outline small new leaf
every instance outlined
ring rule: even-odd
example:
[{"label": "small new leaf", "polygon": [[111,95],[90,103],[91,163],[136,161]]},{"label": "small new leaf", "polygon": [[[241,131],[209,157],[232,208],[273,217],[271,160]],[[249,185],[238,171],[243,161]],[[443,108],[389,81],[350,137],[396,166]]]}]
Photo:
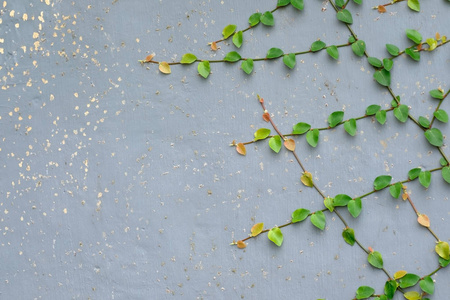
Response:
[{"label": "small new leaf", "polygon": [[277,135],[278,136],[274,136],[269,139],[269,146],[274,152],[279,153],[279,152],[281,149],[281,137]]}]

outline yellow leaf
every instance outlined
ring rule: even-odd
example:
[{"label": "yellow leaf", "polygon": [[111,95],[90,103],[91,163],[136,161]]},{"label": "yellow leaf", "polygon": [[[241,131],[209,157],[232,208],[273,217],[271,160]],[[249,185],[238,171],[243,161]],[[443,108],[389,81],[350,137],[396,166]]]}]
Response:
[{"label": "yellow leaf", "polygon": [[404,293],[404,297],[409,300],[418,300],[422,299],[421,295],[417,292],[415,291],[412,291]]},{"label": "yellow leaf", "polygon": [[216,42],[212,42],[211,44],[211,48],[213,51],[217,51],[218,48]]},{"label": "yellow leaf", "polygon": [[403,277],[407,274],[407,271],[403,270],[399,270],[401,271],[397,271],[394,275],[394,279],[396,280],[399,279]]},{"label": "yellow leaf", "polygon": [[288,150],[293,152],[295,149],[295,145],[296,147],[295,141],[292,139],[288,139],[284,141],[284,145]]},{"label": "yellow leaf", "polygon": [[301,181],[304,185],[309,187],[313,187],[313,182],[312,175],[311,173],[306,171],[306,172],[303,173],[301,177]]},{"label": "yellow leaf", "polygon": [[236,147],[236,151],[240,154],[244,156],[246,155],[246,149],[244,144],[242,143],[238,143]]},{"label": "yellow leaf", "polygon": [[441,37],[440,36],[439,31],[438,33],[437,31],[435,36],[436,40],[440,40]]},{"label": "yellow leaf", "polygon": [[450,257],[450,250],[448,242],[440,241],[436,244],[435,249],[436,253],[441,257],[446,260],[448,260]]},{"label": "yellow leaf", "polygon": [[261,233],[263,231],[264,223],[258,223],[254,225],[253,226],[251,229],[251,236],[255,237]]},{"label": "yellow leaf", "polygon": [[162,73],[166,74],[170,74],[171,72],[170,65],[166,62],[160,62],[159,65],[159,69]]},{"label": "yellow leaf", "polygon": [[430,227],[430,221],[428,216],[424,214],[419,214],[418,218],[417,220],[419,224],[425,227]]},{"label": "yellow leaf", "polygon": [[242,249],[246,248],[247,244],[246,246],[246,243],[241,240],[240,239],[237,243],[237,247],[240,249]]},{"label": "yellow leaf", "polygon": [[148,63],[148,62],[152,61],[153,57],[154,59],[155,54],[151,54],[149,55],[145,58],[144,62]]}]

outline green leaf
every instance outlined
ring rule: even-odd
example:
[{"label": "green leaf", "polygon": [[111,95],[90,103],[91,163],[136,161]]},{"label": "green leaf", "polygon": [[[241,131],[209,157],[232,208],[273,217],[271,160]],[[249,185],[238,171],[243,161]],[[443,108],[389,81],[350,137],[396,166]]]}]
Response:
[{"label": "green leaf", "polygon": [[449,119],[449,117],[446,111],[441,109],[438,110],[433,113],[435,114],[433,114],[436,119],[444,123],[447,123]]},{"label": "green leaf", "polygon": [[350,12],[346,9],[343,9],[337,12],[337,19],[344,23],[348,24],[352,24],[353,22],[352,16]]},{"label": "green leaf", "polygon": [[447,164],[447,163],[446,159],[442,157],[441,159],[440,157],[440,165],[442,166],[446,166]]},{"label": "green leaf", "polygon": [[300,122],[293,126],[293,130],[292,133],[295,134],[303,134],[311,129],[311,125],[306,123]]},{"label": "green leaf", "polygon": [[198,73],[203,77],[206,79],[209,76],[210,72],[210,65],[209,61],[201,61],[203,62],[199,62],[198,67]]},{"label": "green leaf", "polygon": [[344,0],[335,0],[335,5],[340,8],[341,8],[343,7],[345,3]]},{"label": "green leaf", "polygon": [[442,268],[444,268],[450,264],[450,259],[448,259],[446,260],[440,257],[439,258],[439,263]]},{"label": "green leaf", "polygon": [[402,184],[399,182],[398,182],[395,184],[390,186],[389,188],[391,196],[396,199],[400,196],[402,188]]},{"label": "green leaf", "polygon": [[318,228],[322,230],[324,230],[326,222],[326,220],[325,216],[322,211],[319,210],[312,214],[310,218],[312,224]]},{"label": "green leaf", "polygon": [[248,74],[252,73],[254,64],[253,65],[253,60],[249,58],[242,62],[241,67],[243,71],[247,74]]},{"label": "green leaf", "polygon": [[391,77],[390,72],[385,69],[381,69],[381,70],[376,71],[373,76],[376,81],[381,85],[385,86],[389,86],[391,82]]},{"label": "green leaf", "polygon": [[417,51],[417,53],[414,49],[408,48],[406,48],[405,51],[405,53],[409,56],[414,60],[416,61],[420,61],[420,52]]},{"label": "green leaf", "polygon": [[347,206],[348,210],[353,217],[356,218],[358,217],[362,209],[362,202],[360,198],[355,198],[354,200],[350,200]]},{"label": "green leaf", "polygon": [[392,177],[388,175],[382,175],[380,176],[379,176],[375,179],[373,184],[375,190],[380,190],[388,186],[390,183],[392,179]]},{"label": "green leaf", "polygon": [[265,13],[261,15],[260,19],[261,23],[267,26],[273,26],[274,24],[274,19],[273,15],[270,11],[266,11]]},{"label": "green leaf", "polygon": [[342,233],[342,235],[345,241],[346,242],[350,245],[353,246],[355,242],[355,237],[354,230],[351,228],[345,228]]},{"label": "green leaf", "polygon": [[292,214],[292,218],[291,222],[294,223],[300,222],[306,219],[308,216],[310,212],[309,210],[302,208],[295,210]]},{"label": "green leaf", "polygon": [[422,35],[417,31],[413,29],[407,29],[406,32],[407,37],[416,44],[420,44],[422,40]]},{"label": "green leaf", "polygon": [[393,280],[389,280],[385,282],[384,293],[388,299],[392,299],[394,296],[396,290],[398,286],[398,285],[397,281]]},{"label": "green leaf", "polygon": [[368,63],[377,68],[380,68],[382,65],[382,61],[375,57],[368,57]]},{"label": "green leaf", "polygon": [[294,53],[291,53],[283,56],[283,61],[285,65],[291,69],[293,69],[295,67],[296,63],[296,57]]},{"label": "green leaf", "polygon": [[334,201],[334,206],[346,206],[352,199],[351,197],[345,194],[339,194],[335,196]]},{"label": "green leaf", "polygon": [[450,184],[450,167],[446,166],[448,167],[443,167],[442,171],[441,169],[441,174],[443,178],[446,182]]},{"label": "green leaf", "polygon": [[419,12],[420,10],[420,5],[419,0],[408,0],[407,5],[408,3],[408,7],[412,10]]},{"label": "green leaf", "polygon": [[418,121],[421,126],[425,128],[429,128],[430,126],[430,121],[426,118],[422,116],[420,116],[418,120]]},{"label": "green leaf", "polygon": [[358,40],[358,41],[353,42],[351,46],[353,51],[356,55],[360,57],[364,56],[365,48],[366,50],[366,45],[364,41],[362,40]]},{"label": "green leaf", "polygon": [[426,188],[428,188],[431,182],[431,172],[429,171],[421,171],[419,174],[419,182]]},{"label": "green leaf", "polygon": [[330,56],[336,60],[339,58],[339,54],[338,49],[335,45],[330,45],[332,46],[328,46],[326,50],[329,55]]},{"label": "green leaf", "polygon": [[325,207],[327,207],[331,213],[334,209],[333,202],[334,199],[330,197],[326,197],[325,199],[324,197],[324,203]]},{"label": "green leaf", "polygon": [[278,48],[272,48],[270,49],[269,49],[267,53],[266,58],[271,59],[280,57],[284,54],[282,50]]},{"label": "green leaf", "polygon": [[362,4],[362,0],[353,0],[353,2],[355,2],[357,4]]},{"label": "green leaf", "polygon": [[421,168],[413,168],[415,169],[411,169],[408,173],[408,177],[411,181],[412,180],[416,179],[419,175],[421,171]]},{"label": "green leaf", "polygon": [[279,153],[280,150],[282,146],[281,137],[277,135],[278,136],[271,137],[269,140],[269,146],[274,152]]},{"label": "green leaf", "polygon": [[394,63],[392,59],[386,58],[384,58],[383,61],[384,68],[388,71],[390,71],[392,68]]},{"label": "green leaf", "polygon": [[351,44],[352,44],[357,40],[352,36],[354,35],[350,35],[348,39],[348,43]]},{"label": "green leaf", "polygon": [[278,0],[277,5],[277,7],[282,7],[287,5],[290,4],[290,0]]},{"label": "green leaf", "polygon": [[368,116],[376,114],[381,108],[381,106],[377,105],[373,104],[375,105],[371,105],[366,108],[366,115],[368,115]]},{"label": "green leaf", "polygon": [[422,299],[422,296],[416,291],[411,291],[404,293],[404,295],[405,299],[410,300],[418,300]]},{"label": "green leaf", "polygon": [[268,238],[275,244],[280,247],[282,245],[283,241],[283,235],[280,229],[281,228],[275,227],[271,229],[270,229],[268,233]]},{"label": "green leaf", "polygon": [[328,118],[328,122],[330,127],[332,128],[339,124],[343,119],[344,115],[344,112],[342,111],[336,111],[332,113],[331,113],[329,117]]},{"label": "green leaf", "polygon": [[366,286],[361,286],[357,289],[356,294],[356,299],[364,299],[368,298],[373,295],[375,291],[372,287]]},{"label": "green leaf", "polygon": [[255,141],[260,140],[267,138],[270,134],[271,130],[266,128],[259,128],[254,134],[254,139]]},{"label": "green leaf", "polygon": [[306,135],[306,139],[309,145],[313,147],[316,147],[318,143],[319,139],[319,135],[320,133],[318,129],[314,129],[309,131],[308,132]]},{"label": "green leaf", "polygon": [[386,44],[386,48],[390,55],[391,54],[393,56],[398,56],[400,51],[398,47],[392,44]]},{"label": "green leaf", "polygon": [[426,51],[432,51],[437,48],[438,43],[436,39],[432,38],[428,38],[426,41],[426,42],[429,46],[428,50]]},{"label": "green leaf", "polygon": [[383,261],[381,253],[377,252],[378,251],[374,251],[370,253],[369,252],[368,258],[368,262],[373,266],[380,269],[383,268]]},{"label": "green leaf", "polygon": [[228,25],[223,29],[222,34],[224,39],[226,39],[230,37],[235,31],[237,27],[237,26],[233,24],[229,24],[231,25]]},{"label": "green leaf", "polygon": [[422,290],[423,291],[428,294],[432,295],[434,292],[434,287],[435,289],[434,282],[430,276],[427,276],[420,280],[419,284]]},{"label": "green leaf", "polygon": [[248,21],[250,25],[250,27],[253,27],[259,24],[261,16],[262,16],[262,13],[256,12],[258,13],[255,13],[250,16]]},{"label": "green leaf", "polygon": [[239,32],[236,32],[233,36],[232,40],[234,45],[238,48],[240,48],[242,46],[243,40],[243,32],[241,31],[237,31]]},{"label": "green leaf", "polygon": [[386,122],[386,110],[381,110],[376,113],[376,118],[378,122],[382,125]]},{"label": "green leaf", "polygon": [[291,0],[291,5],[297,9],[299,10],[303,10],[304,6],[304,1],[302,0]]},{"label": "green leaf", "polygon": [[429,92],[431,97],[435,98],[436,99],[442,100],[444,96],[444,92],[442,90],[438,89],[434,89]]},{"label": "green leaf", "polygon": [[347,133],[352,136],[355,136],[357,129],[357,127],[356,120],[352,118],[353,119],[350,119],[344,123],[344,128]]},{"label": "green leaf", "polygon": [[326,47],[326,44],[322,41],[319,40],[314,42],[311,45],[310,49],[312,52],[316,52],[320,50],[321,50]]},{"label": "green leaf", "polygon": [[440,130],[436,128],[432,128],[424,132],[426,138],[430,144],[434,146],[441,147],[443,144],[443,136]]},{"label": "green leaf", "polygon": [[187,53],[183,55],[181,60],[180,63],[183,64],[190,64],[196,61],[197,59],[197,58],[194,54],[188,53]]},{"label": "green leaf", "polygon": [[400,279],[400,287],[403,288],[407,288],[413,286],[418,282],[420,278],[418,275],[410,273],[408,273]]},{"label": "green leaf", "polygon": [[436,244],[435,249],[436,253],[442,258],[449,261],[450,257],[449,258],[450,253],[449,245],[447,242],[441,241]]},{"label": "green leaf", "polygon": [[406,121],[408,118],[409,109],[407,105],[403,105],[403,104],[394,109],[394,116],[401,122],[406,122]]},{"label": "green leaf", "polygon": [[224,59],[225,61],[230,62],[236,62],[240,60],[241,58],[240,54],[239,53],[235,51],[230,51],[232,52],[227,53]]}]

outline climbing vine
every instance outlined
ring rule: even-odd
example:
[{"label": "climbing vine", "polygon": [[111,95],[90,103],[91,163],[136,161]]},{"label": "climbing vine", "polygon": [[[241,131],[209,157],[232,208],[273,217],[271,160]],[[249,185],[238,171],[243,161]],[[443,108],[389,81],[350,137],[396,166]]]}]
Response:
[{"label": "climbing vine", "polygon": [[[410,109],[392,89],[391,75],[396,59],[401,56],[406,56],[415,61],[420,61],[422,55],[428,55],[449,43],[446,36],[439,33],[425,39],[417,29],[406,29],[405,35],[412,44],[403,50],[391,43],[386,44],[386,57],[373,57],[366,51],[366,42],[360,39],[352,28],[353,20],[352,12],[347,7],[350,1],[336,0],[329,2],[335,11],[337,20],[345,24],[349,35],[348,42],[337,45],[330,45],[319,39],[311,42],[310,47],[298,52],[287,52],[277,46],[266,50],[264,58],[252,57],[242,57],[238,51],[242,47],[246,31],[258,26],[275,26],[275,12],[290,5],[299,11],[304,10],[304,0],[277,0],[275,9],[251,14],[248,19],[248,28],[238,29],[234,23],[224,26],[221,39],[208,43],[212,51],[218,50],[222,42],[230,39],[236,50],[229,51],[222,59],[212,60],[202,59],[191,53],[184,53],[180,61],[168,62],[154,60],[155,55],[151,54],[139,62],[143,64],[157,64],[163,74],[171,74],[171,66],[183,64],[188,65],[196,63],[198,75],[206,79],[211,75],[211,65],[217,63],[240,63],[240,69],[248,75],[253,73],[254,65],[260,61],[279,60],[290,69],[295,69],[297,56],[324,51],[332,58],[338,61],[340,48],[350,47],[355,55],[365,59],[374,68],[373,77],[374,81],[383,87],[392,99],[389,107],[385,108],[378,104],[372,104],[363,109],[360,116],[346,119],[344,111],[334,111],[328,117],[326,126],[316,128],[304,121],[295,124],[290,132],[283,133],[276,125],[276,120],[266,107],[263,97],[257,96],[261,111],[262,120],[271,125],[257,129],[248,141],[237,142],[233,140],[231,144],[240,155],[247,155],[246,145],[257,143],[266,143],[273,152],[279,153],[284,149],[291,153],[300,168],[300,181],[304,186],[314,189],[323,201],[324,208],[316,211],[303,207],[294,210],[290,217],[290,221],[282,225],[266,227],[263,222],[254,224],[250,231],[250,235],[241,239],[232,241],[231,245],[241,249],[248,247],[250,240],[267,233],[267,238],[277,246],[282,246],[284,239],[282,228],[309,220],[311,224],[320,230],[324,230],[327,223],[327,216],[334,213],[343,223],[342,237],[347,244],[358,247],[367,255],[367,261],[373,268],[381,270],[387,277],[383,292],[376,295],[374,286],[360,286],[355,291],[355,299],[392,299],[396,293],[401,293],[405,299],[413,300],[428,299],[434,293],[435,284],[431,276],[450,264],[450,250],[448,242],[441,239],[432,229],[432,222],[426,214],[419,211],[415,205],[412,196],[406,188],[409,183],[416,180],[425,188],[429,188],[433,173],[439,173],[442,179],[450,185],[450,161],[444,150],[444,134],[435,126],[435,122],[449,123],[448,113],[440,107],[448,97],[450,90],[446,91],[439,87],[429,91],[429,98],[436,100],[433,104],[435,108],[431,120],[424,116],[412,116]],[[436,148],[440,154],[439,167],[431,169],[413,168],[405,176],[403,180],[393,182],[391,175],[381,174],[374,176],[370,192],[354,197],[342,193],[331,197],[324,194],[315,183],[311,170],[307,169],[296,153],[296,139],[303,136],[311,147],[318,147],[321,132],[341,127],[349,136],[355,136],[358,131],[358,123],[366,119],[376,120],[382,127],[387,121],[387,114],[392,114],[400,123],[413,122],[423,133],[422,140]],[[365,198],[386,189],[394,199],[400,198],[411,206],[418,224],[428,230],[435,240],[436,267],[433,271],[423,274],[415,274],[401,269],[392,274],[385,268],[382,253],[360,242],[354,229],[350,228],[341,211],[346,208],[353,218],[357,218],[362,211]],[[395,0],[389,3],[373,6],[381,14],[387,12],[389,6],[403,2],[413,11],[420,12],[420,0]],[[352,0],[357,5],[361,5],[363,0]]]}]

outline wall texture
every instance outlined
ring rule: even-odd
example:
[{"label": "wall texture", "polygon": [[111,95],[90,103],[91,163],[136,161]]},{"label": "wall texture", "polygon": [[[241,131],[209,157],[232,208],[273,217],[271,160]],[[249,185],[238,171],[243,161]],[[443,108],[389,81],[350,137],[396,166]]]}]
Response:
[{"label": "wall texture", "polygon": [[[244,251],[228,245],[234,240],[245,238],[254,223],[264,222],[268,228],[288,222],[292,211],[302,206],[313,211],[323,208],[323,199],[300,183],[301,170],[286,150],[276,154],[264,143],[249,145],[245,158],[228,145],[234,140],[241,142],[252,140],[255,129],[270,126],[262,120],[257,94],[261,95],[281,131],[288,132],[300,120],[322,128],[331,112],[344,109],[346,118],[362,116],[368,104],[390,105],[391,96],[372,79],[373,70],[366,60],[355,56],[349,47],[341,49],[338,62],[323,52],[299,56],[294,71],[277,61],[255,62],[254,74],[248,76],[239,69],[239,64],[212,64],[212,75],[206,80],[197,75],[196,66],[172,66],[172,75],[161,75],[156,64],[141,65],[137,61],[155,52],[155,60],[177,61],[188,51],[203,59],[220,59],[235,46],[223,42],[216,53],[209,50],[208,43],[220,38],[224,26],[233,23],[244,29],[251,13],[274,9],[276,1],[214,1],[62,0],[12,1],[0,2],[0,127],[0,299],[325,299],[352,299],[359,285],[373,285],[382,294],[386,275],[368,265],[365,252],[346,244],[341,236],[343,224],[328,212],[326,230],[320,231],[307,222],[284,228],[285,242],[279,249],[263,236],[251,240]],[[299,156],[317,184],[330,197],[343,192],[353,197],[371,191],[374,177],[388,173],[395,181],[407,179],[407,171],[415,167],[438,168],[440,153],[426,142],[421,130],[411,122],[400,123],[390,113],[384,126],[369,118],[359,121],[356,137],[350,137],[341,127],[321,133],[319,147],[310,148],[303,137],[296,138]],[[383,253],[385,267],[391,274],[402,269],[425,276],[438,266],[433,237],[418,224],[409,203],[393,199],[386,190],[364,198],[362,215],[354,220],[343,208],[342,212],[362,243]],[[242,57],[264,57],[268,48],[277,47],[290,52],[307,51],[313,41],[320,39],[329,45],[346,43],[349,35],[345,26],[336,20],[335,12],[327,1],[306,1],[302,13],[289,6],[276,12],[274,28],[259,26],[245,33]],[[410,45],[404,29],[418,29],[424,37],[433,37],[436,31],[450,36],[450,1],[421,1],[422,11],[414,14],[403,2],[389,7],[389,12],[381,15],[370,7],[382,2],[365,0],[362,6],[349,3],[358,37],[366,41],[369,54],[380,58],[388,56],[384,44],[395,43],[402,49]],[[449,89],[450,52],[447,46],[423,55],[420,63],[403,56],[395,60],[391,87],[412,110],[412,115],[432,116],[436,104],[427,93],[434,88]],[[407,185],[418,209],[430,217],[433,229],[442,240],[449,241],[450,224],[449,187],[436,172],[427,191],[417,181]],[[447,299],[450,289],[447,268],[433,276],[437,289],[432,299]],[[449,124],[435,124],[448,136]],[[450,110],[448,100],[440,108]]]}]

